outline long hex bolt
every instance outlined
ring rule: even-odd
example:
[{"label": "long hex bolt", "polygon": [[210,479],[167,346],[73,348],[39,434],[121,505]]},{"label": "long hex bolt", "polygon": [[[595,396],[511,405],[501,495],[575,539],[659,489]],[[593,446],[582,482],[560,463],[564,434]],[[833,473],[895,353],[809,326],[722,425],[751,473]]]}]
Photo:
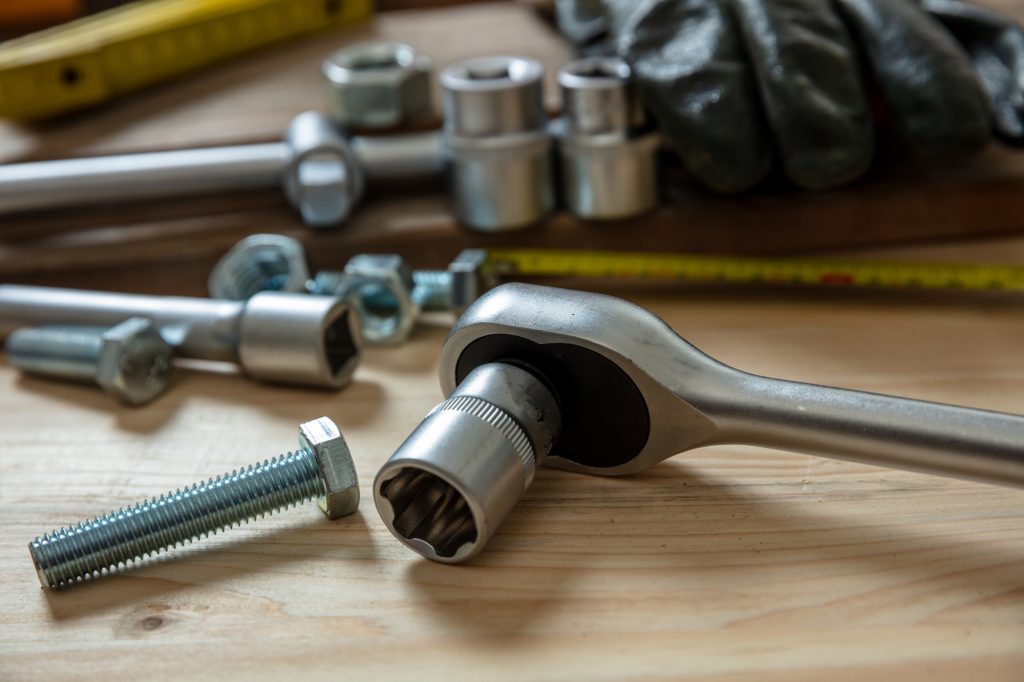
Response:
[{"label": "long hex bolt", "polygon": [[142,318],[132,318],[109,329],[100,327],[51,327],[18,329],[8,337],[5,347],[8,363],[27,372],[43,376],[94,382],[108,393],[129,404],[140,405],[150,401],[166,389],[172,369],[172,350],[149,321]]},{"label": "long hex bolt", "polygon": [[350,452],[336,425],[327,417],[300,425],[299,449],[242,469],[70,526],[42,535],[28,545],[40,582],[44,587],[61,588],[115,572],[147,557],[271,513],[317,497],[323,512],[332,520],[351,513],[358,507],[359,491]]}]

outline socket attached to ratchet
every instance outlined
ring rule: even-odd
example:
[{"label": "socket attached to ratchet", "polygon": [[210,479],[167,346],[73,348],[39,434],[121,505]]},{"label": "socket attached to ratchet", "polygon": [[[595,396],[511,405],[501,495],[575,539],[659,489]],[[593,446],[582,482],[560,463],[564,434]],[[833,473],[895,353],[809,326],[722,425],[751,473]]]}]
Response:
[{"label": "socket attached to ratchet", "polygon": [[631,303],[607,296],[522,284],[505,284],[484,295],[462,315],[442,347],[439,378],[447,399],[435,408],[390,458],[375,478],[373,498],[385,523],[400,541],[427,558],[446,563],[460,563],[478,554],[529,485],[539,464],[590,474],[617,475],[636,473],[687,449],[720,444],[756,445],[1024,488],[1024,417],[782,380],[749,374],[718,362],[685,341],[656,316]]}]

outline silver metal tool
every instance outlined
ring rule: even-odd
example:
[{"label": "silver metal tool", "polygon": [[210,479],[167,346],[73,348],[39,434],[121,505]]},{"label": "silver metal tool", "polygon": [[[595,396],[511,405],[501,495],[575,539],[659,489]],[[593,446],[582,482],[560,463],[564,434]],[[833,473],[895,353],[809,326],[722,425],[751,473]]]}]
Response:
[{"label": "silver metal tool", "polygon": [[356,473],[348,446],[338,428],[330,419],[323,417],[299,426],[299,449],[248,467],[64,528],[42,535],[28,545],[41,585],[51,588],[65,587],[111,573],[164,551],[314,498],[328,519],[336,519],[357,511],[360,495]]},{"label": "silver metal tool", "polygon": [[1024,488],[1024,417],[1020,416],[787,381],[749,374],[717,362],[685,341],[657,317],[637,306],[613,297],[523,284],[504,284],[482,297],[457,321],[440,354],[440,380],[447,399],[430,414],[380,470],[374,484],[374,500],[387,527],[405,544],[429,559],[449,563],[461,562],[478,554],[530,482],[533,468],[542,463],[572,471],[605,475],[631,474],[691,448],[728,443],[756,445]]},{"label": "silver metal tool", "polygon": [[529,58],[496,56],[470,59],[449,66],[439,75],[443,92],[445,149],[448,158],[452,197],[456,217],[471,229],[486,232],[513,230],[536,223],[552,209],[554,202],[550,154],[551,144],[542,97],[543,66]]},{"label": "silver metal tool", "polygon": [[326,116],[315,112],[306,112],[293,119],[283,142],[118,155],[0,165],[0,214],[32,210],[280,186],[306,223],[314,227],[333,227],[343,222],[362,196],[366,182],[442,174],[444,163],[440,134],[432,132],[345,140]]},{"label": "silver metal tool", "polygon": [[322,65],[330,116],[345,129],[376,129],[393,127],[416,120],[431,111],[431,64],[429,59],[419,54],[409,45],[395,42],[373,41],[349,45],[331,55]]},{"label": "silver metal tool", "polygon": [[131,405],[146,404],[167,388],[172,370],[172,350],[149,321],[143,318],[131,318],[111,328],[67,326],[17,329],[7,337],[5,348],[8,364],[32,374],[96,383],[106,392]]},{"label": "silver metal tool", "polygon": [[658,205],[657,154],[659,139],[632,87],[629,65],[617,57],[591,57],[572,62],[557,74],[563,97],[563,116],[553,124],[560,157],[563,189],[567,206],[575,215],[588,220],[615,220],[635,216],[651,210]]},{"label": "silver metal tool", "polygon": [[208,290],[211,298],[226,300],[244,300],[261,291],[279,291],[300,292],[305,291],[310,274],[302,244],[294,238],[276,234],[254,234],[240,240],[216,263],[208,278]]},{"label": "silver metal tool", "polygon": [[238,363],[248,376],[267,381],[340,389],[349,382],[360,357],[358,318],[344,300],[293,293],[273,292],[260,293],[245,301],[220,301],[197,298],[142,295],[0,284],[0,339],[16,328],[49,325],[113,325],[133,317],[145,317],[151,320],[178,356]]}]

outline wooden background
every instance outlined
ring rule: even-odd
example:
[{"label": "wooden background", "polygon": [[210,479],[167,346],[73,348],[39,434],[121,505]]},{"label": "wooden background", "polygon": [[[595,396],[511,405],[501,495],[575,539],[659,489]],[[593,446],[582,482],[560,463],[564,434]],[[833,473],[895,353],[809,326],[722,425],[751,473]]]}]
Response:
[{"label": "wooden background", "polygon": [[[369,487],[378,468],[439,398],[435,361],[449,321],[442,316],[422,325],[405,347],[369,350],[352,386],[337,394],[255,384],[229,372],[181,371],[171,392],[144,409],[123,409],[93,388],[28,378],[0,366],[0,680],[153,678],[548,680],[694,679],[711,680],[1024,680],[1024,492],[741,446],[708,448],[679,456],[635,477],[603,479],[544,470],[482,556],[471,565],[452,567],[422,561],[391,538],[373,508]],[[746,371],[1024,414],[1023,320],[1019,296],[621,286],[607,290],[644,304],[709,354]],[[252,523],[117,576],[59,593],[40,590],[25,546],[35,535],[293,448],[299,422],[325,414],[339,421],[355,454],[364,497],[359,514],[331,523],[309,505]],[[306,234],[273,198],[241,197],[192,204],[100,210],[3,222],[2,279],[200,293],[205,264],[239,234],[271,228]],[[337,36],[254,57],[126,100],[113,108],[40,129],[6,128],[0,137],[6,159],[214,142],[282,128],[290,108],[315,104],[315,66]],[[861,251],[865,256],[1024,263],[1024,236]],[[449,26],[505,25],[507,43],[481,42],[479,30],[455,32],[465,53],[513,50],[515,33],[540,26],[520,8],[499,5],[450,11]],[[412,225],[447,224],[439,201],[426,196],[371,209]],[[853,221],[842,212],[871,211],[876,194],[851,192],[837,205],[818,195],[789,210],[798,225],[805,210]],[[922,185],[893,184],[886,192],[906,197],[906,216],[928,209]],[[1008,173],[997,184],[1002,209],[1019,206],[1022,181]],[[317,236],[313,259],[344,254],[342,236]],[[986,220],[972,191],[964,188],[956,218]],[[289,75],[268,91],[258,78],[279,59]],[[378,32],[420,15],[382,15]],[[995,175],[1020,162],[998,153],[1009,165],[977,166]],[[998,220],[1018,220],[1018,207]]]}]

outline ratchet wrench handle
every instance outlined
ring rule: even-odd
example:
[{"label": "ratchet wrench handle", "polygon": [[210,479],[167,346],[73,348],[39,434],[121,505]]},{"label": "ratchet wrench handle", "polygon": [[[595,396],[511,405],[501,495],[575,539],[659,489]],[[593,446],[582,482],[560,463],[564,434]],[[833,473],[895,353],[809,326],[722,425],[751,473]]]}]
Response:
[{"label": "ratchet wrench handle", "polygon": [[739,372],[737,392],[731,400],[714,408],[719,429],[714,441],[740,443],[795,451],[876,465],[981,481],[1024,488],[1024,417],[1003,413],[775,379]]}]

